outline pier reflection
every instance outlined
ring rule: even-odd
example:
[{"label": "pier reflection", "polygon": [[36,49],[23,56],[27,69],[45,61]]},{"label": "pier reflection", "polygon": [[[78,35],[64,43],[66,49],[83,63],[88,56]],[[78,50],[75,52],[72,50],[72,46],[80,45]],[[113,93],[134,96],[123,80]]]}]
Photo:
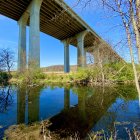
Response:
[{"label": "pier reflection", "polygon": [[17,89],[17,122],[18,124],[23,123],[25,123],[25,116],[26,102],[26,88],[25,87],[21,87]]},{"label": "pier reflection", "polygon": [[[103,91],[102,89],[98,89],[86,87],[82,88],[78,87],[74,87],[73,90],[77,95],[78,97],[78,104],[73,107],[69,108],[65,108],[57,115],[51,118],[50,120],[52,124],[49,128],[51,132],[52,131],[56,131],[54,132],[57,133],[63,138],[64,137],[71,136],[75,135],[76,131],[80,136],[81,138],[85,137],[91,130],[96,123],[100,120],[102,116],[104,116],[108,109],[116,99],[117,98],[117,94],[114,94],[109,91],[107,93],[103,93]],[[66,90],[68,94],[69,93],[68,89],[65,89],[65,94],[68,96],[66,93]],[[67,102],[67,100],[69,99],[65,98],[65,102]]]},{"label": "pier reflection", "polygon": [[39,114],[40,100],[39,102],[40,94],[40,90],[43,88],[41,87],[28,88],[26,87],[18,87],[17,94],[17,122],[18,124],[25,123],[29,124],[34,122],[39,121]]},{"label": "pier reflection", "polygon": [[[135,93],[135,89],[132,90],[131,86],[127,86],[126,88],[119,86],[119,88],[116,87],[115,89],[110,88],[94,87],[83,87],[75,86],[73,87],[64,87],[63,91],[63,95],[61,99],[61,105],[60,102],[60,97],[59,99],[56,97],[61,95],[57,94],[57,88],[48,88],[49,92],[45,92],[45,96],[47,96],[47,97],[44,104],[45,106],[49,106],[49,104],[55,103],[56,109],[58,104],[63,106],[63,109],[58,110],[53,114],[57,114],[50,118],[51,125],[47,128],[51,131],[60,135],[60,137],[65,138],[69,136],[73,136],[76,132],[82,138],[84,138],[92,129],[101,128],[100,130],[104,128],[113,131],[114,127],[114,123],[118,114],[114,111],[116,110],[110,111],[109,112],[109,108],[115,103],[115,101],[119,98],[126,100],[128,100],[137,99],[136,94],[131,93]],[[19,87],[18,89],[17,100],[17,122],[20,123],[24,123],[29,124],[38,121],[40,121],[40,116],[42,115],[40,111],[40,104],[42,100],[40,99],[40,95],[42,88],[42,87],[27,88],[23,87]],[[50,94],[52,90],[56,90],[55,94],[52,92],[55,97],[56,103],[51,101],[51,102],[46,101],[50,99]],[[72,93],[76,94],[74,95],[78,100],[77,104],[71,106],[72,97]],[[43,110],[50,112],[52,108],[51,107],[47,110]],[[118,103],[117,106],[119,106]]]}]

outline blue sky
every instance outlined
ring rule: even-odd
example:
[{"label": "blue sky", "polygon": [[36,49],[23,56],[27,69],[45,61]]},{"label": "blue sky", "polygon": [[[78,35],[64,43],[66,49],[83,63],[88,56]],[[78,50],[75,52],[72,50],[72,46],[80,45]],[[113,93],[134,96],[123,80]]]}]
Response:
[{"label": "blue sky", "polygon": [[[77,0],[66,0],[66,3],[71,6],[76,13],[94,29],[103,39],[108,41],[112,44],[114,45],[118,42],[123,38],[125,39],[123,29],[117,26],[120,22],[120,19],[115,17],[116,18],[109,18],[111,14],[112,13],[108,13],[108,15],[103,11],[102,7],[100,7],[98,3],[93,2],[85,8],[83,8],[84,2],[81,3],[76,6],[75,7],[76,1]],[[62,42],[50,36],[43,33],[40,33],[41,45],[41,67],[43,67],[53,65],[63,65],[64,61],[64,48]],[[0,48],[7,47],[5,48],[10,48],[15,51],[15,56],[17,60],[17,54],[18,48],[17,50],[18,42],[18,26],[17,22],[4,16],[0,15]],[[77,51],[75,47],[71,46],[70,47],[70,64],[73,65],[77,64]],[[127,60],[129,60],[128,53],[125,53],[125,56],[123,51],[128,52],[128,49],[125,47],[118,46],[120,47],[115,48],[115,49],[121,56]],[[27,49],[28,47],[29,30],[27,27]]]}]

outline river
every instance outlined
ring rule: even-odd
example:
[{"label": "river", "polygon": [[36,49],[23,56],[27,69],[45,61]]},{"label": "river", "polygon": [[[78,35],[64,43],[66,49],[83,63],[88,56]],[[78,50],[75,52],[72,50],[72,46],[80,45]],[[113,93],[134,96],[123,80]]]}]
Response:
[{"label": "river", "polygon": [[86,137],[91,131],[96,132],[102,130],[106,133],[106,136],[110,134],[110,132],[114,133],[117,137],[117,139],[128,139],[128,134],[126,131],[127,127],[130,131],[130,132],[134,130],[134,128],[139,128],[140,124],[140,111],[139,102],[136,90],[133,85],[120,85],[113,87],[104,87],[76,86],[69,85],[65,86],[59,85],[53,85],[49,86],[27,87],[7,86],[0,89],[0,140],[3,136],[5,131],[9,126],[23,123],[28,125],[29,124],[47,119],[49,118],[52,123],[50,130],[60,134],[63,137],[74,134],[76,132],[82,138]]}]

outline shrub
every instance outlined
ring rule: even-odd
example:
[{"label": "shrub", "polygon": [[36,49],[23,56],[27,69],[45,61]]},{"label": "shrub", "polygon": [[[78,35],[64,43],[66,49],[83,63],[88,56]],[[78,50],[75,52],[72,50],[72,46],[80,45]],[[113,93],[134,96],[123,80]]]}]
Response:
[{"label": "shrub", "polygon": [[7,72],[0,72],[0,84],[4,84],[8,82],[11,77],[12,76],[9,76]]}]

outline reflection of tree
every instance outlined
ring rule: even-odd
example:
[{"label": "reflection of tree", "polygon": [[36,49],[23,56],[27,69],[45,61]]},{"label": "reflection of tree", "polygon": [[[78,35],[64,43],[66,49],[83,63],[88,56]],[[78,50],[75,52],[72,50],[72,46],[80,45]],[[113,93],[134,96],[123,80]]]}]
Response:
[{"label": "reflection of tree", "polygon": [[[114,132],[114,123],[116,119],[117,115],[117,110],[121,107],[123,106],[122,102],[118,104],[117,102],[117,108],[113,108],[113,110],[110,110],[110,108],[114,107],[115,102],[117,98],[120,98],[127,101],[135,99],[135,90],[136,89],[131,86],[127,85],[124,86],[108,87],[80,87],[76,86],[72,88],[72,91],[76,93],[78,96],[78,103],[79,104],[74,107],[65,109],[59,114],[58,114],[50,119],[52,125],[48,128],[52,131],[56,131],[55,132],[61,135],[61,137],[65,137],[76,134],[75,133],[77,131],[81,138],[86,136],[95,125],[100,129],[104,128]],[[126,106],[124,109],[127,109],[127,104]]]},{"label": "reflection of tree", "polygon": [[2,113],[8,110],[8,107],[12,105],[13,103],[13,98],[11,94],[13,91],[11,86],[6,87],[8,88],[2,87],[4,88],[0,88],[0,113]]}]

